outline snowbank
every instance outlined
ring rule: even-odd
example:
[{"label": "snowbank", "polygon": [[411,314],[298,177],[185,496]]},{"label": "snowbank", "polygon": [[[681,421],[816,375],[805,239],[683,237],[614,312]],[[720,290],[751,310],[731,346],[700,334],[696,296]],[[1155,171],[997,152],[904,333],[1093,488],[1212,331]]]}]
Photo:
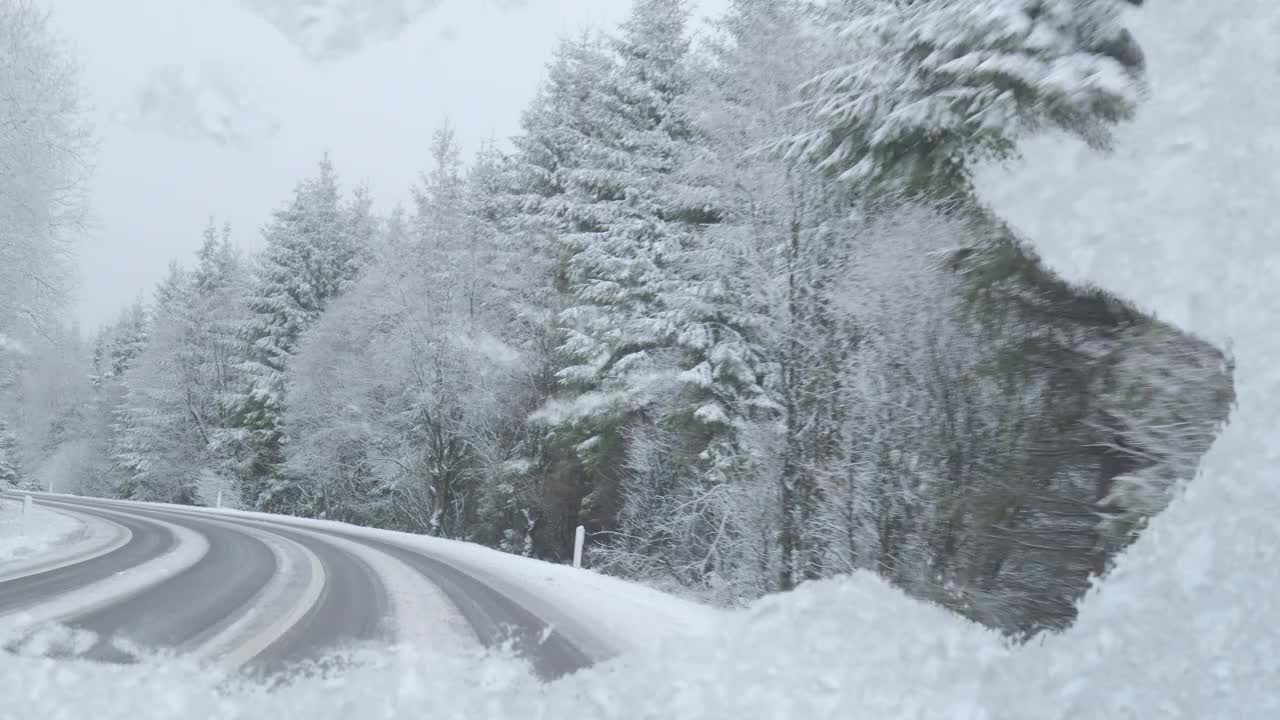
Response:
[{"label": "snowbank", "polygon": [[438,654],[428,648],[356,657],[357,666],[336,679],[303,681],[270,694],[246,687],[220,693],[215,689],[221,678],[186,662],[170,661],[138,669],[0,657],[0,718],[74,718],[89,706],[97,720],[295,718],[376,720],[407,717],[555,719],[572,718],[845,718],[853,708],[865,717],[973,719],[981,717],[982,689],[989,666],[1007,654],[989,631],[957,619],[945,610],[908,599],[873,576],[861,575],[844,581],[811,584],[789,596],[764,601],[748,612],[734,615],[716,637],[676,641],[592,668],[551,684],[540,684],[515,660],[495,655]]},{"label": "snowbank", "polygon": [[579,716],[597,718],[807,718],[978,719],[982,716],[983,688],[993,664],[1009,656],[999,636],[940,607],[911,599],[872,574],[860,573],[850,578],[807,584],[789,595],[766,598],[746,612],[734,614],[714,637],[668,643],[657,652],[626,657],[579,674],[545,691],[550,708],[577,708]]},{"label": "snowbank", "polygon": [[29,517],[24,521],[21,501],[10,497],[0,498],[0,575],[15,563],[32,558],[54,547],[80,536],[84,530],[84,525],[73,517],[38,506],[33,506]]}]

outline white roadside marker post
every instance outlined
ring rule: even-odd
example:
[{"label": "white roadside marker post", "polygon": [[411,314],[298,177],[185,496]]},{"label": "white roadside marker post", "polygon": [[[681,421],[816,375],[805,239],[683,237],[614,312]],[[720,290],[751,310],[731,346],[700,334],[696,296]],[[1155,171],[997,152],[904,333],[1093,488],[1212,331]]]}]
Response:
[{"label": "white roadside marker post", "polygon": [[48,493],[52,494],[54,491],[54,479],[51,477],[49,481],[48,488]]},{"label": "white roadside marker post", "polygon": [[576,528],[573,561],[574,568],[581,568],[581,564],[583,548],[585,537],[585,527],[580,525]]},{"label": "white roadside marker post", "polygon": [[218,490],[216,502],[216,506],[218,509],[222,509],[223,497],[223,492]]},{"label": "white roadside marker post", "polygon": [[22,528],[22,533],[25,537],[28,533],[29,518],[31,513],[32,505],[32,497],[29,495],[24,495],[22,507],[22,520],[21,524]]}]

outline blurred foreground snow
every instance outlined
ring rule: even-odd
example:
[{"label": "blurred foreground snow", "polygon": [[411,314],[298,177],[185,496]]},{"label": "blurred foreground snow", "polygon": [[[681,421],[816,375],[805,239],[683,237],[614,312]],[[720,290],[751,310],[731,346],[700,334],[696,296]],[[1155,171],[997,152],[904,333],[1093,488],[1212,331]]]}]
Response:
[{"label": "blurred foreground snow", "polygon": [[199,66],[168,66],[156,70],[130,104],[117,112],[117,120],[138,130],[159,133],[186,140],[210,141],[238,149],[247,149],[275,135],[279,125],[266,107],[259,93],[251,90],[245,80],[227,68],[212,63]]},{"label": "blurred foreground snow", "polygon": [[1280,156],[1280,5],[1271,0],[1239,0],[1221,5],[1185,0],[1161,0],[1135,13],[1134,30],[1148,54],[1153,92],[1134,125],[1119,132],[1116,156],[1103,159],[1048,139],[1027,149],[1027,170],[1007,179],[988,177],[982,183],[997,210],[1036,241],[1047,261],[1073,280],[1097,283],[1212,341],[1234,345],[1238,406],[1185,494],[1154,520],[1097,591],[1084,599],[1076,625],[1065,634],[1019,651],[1019,662],[1006,665],[992,688],[992,705],[1010,718],[1280,718],[1280,427],[1280,228],[1274,219]]},{"label": "blurred foreground snow", "polygon": [[[272,25],[310,61],[324,61],[340,59],[373,44],[394,39],[425,14],[441,5],[443,0],[240,0],[245,7]],[[530,0],[485,0],[500,10],[514,10],[526,6]],[[478,0],[453,0],[459,3],[476,4]]]},{"label": "blurred foreground snow", "polygon": [[1280,237],[1270,219],[1280,158],[1280,78],[1277,74],[1280,6],[1270,0],[1240,0],[1222,7],[1193,0],[1164,0],[1140,11],[1133,24],[1151,62],[1153,95],[1134,127],[1123,132],[1117,156],[1100,159],[1053,141],[1031,147],[1026,171],[983,178],[988,199],[1032,237],[1050,263],[1075,280],[1092,280],[1213,340],[1234,339],[1240,407],[1188,491],[1157,518],[1102,586],[1085,600],[1075,628],[1015,650],[984,629],[906,597],[868,575],[813,584],[732,617],[711,634],[643,650],[545,686],[508,658],[429,656],[430,649],[379,655],[337,679],[306,681],[268,696],[252,689],[218,692],[216,678],[178,662],[142,667],[95,667],[0,656],[0,718],[319,718],[485,717],[490,718],[947,718],[977,720],[1051,720],[1071,718],[1181,718],[1245,720],[1280,717],[1280,488],[1280,331]]},{"label": "blurred foreground snow", "polygon": [[275,27],[309,59],[318,61],[335,59],[357,51],[370,44],[394,38],[424,13],[440,4],[440,0],[241,0],[245,6]]}]

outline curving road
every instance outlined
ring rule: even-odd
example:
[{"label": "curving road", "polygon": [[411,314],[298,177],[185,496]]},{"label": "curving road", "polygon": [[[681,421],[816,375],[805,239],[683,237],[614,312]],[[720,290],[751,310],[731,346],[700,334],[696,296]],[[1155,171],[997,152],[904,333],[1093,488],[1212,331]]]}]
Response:
[{"label": "curving road", "polygon": [[[440,637],[451,627],[468,642],[494,646],[508,642],[544,679],[553,679],[603,659],[599,650],[587,651],[556,628],[560,623],[544,618],[475,573],[413,547],[364,536],[191,508],[137,504],[57,495],[36,495],[36,503],[100,527],[99,537],[116,537],[113,548],[86,546],[80,555],[52,568],[0,568],[0,627],[21,629],[6,649],[119,663],[136,662],[140,651],[163,650],[192,656],[268,679],[344,650]],[[68,639],[33,647],[45,623],[83,631]]]}]

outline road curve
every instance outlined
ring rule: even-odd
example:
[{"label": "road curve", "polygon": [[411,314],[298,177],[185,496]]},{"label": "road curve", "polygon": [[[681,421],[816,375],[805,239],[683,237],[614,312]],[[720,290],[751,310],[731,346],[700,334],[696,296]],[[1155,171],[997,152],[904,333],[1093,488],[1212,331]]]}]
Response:
[{"label": "road curve", "polygon": [[[95,632],[99,641],[83,656],[89,659],[117,662],[133,662],[137,660],[133,653],[116,648],[112,641],[119,637],[144,648],[180,648],[205,631],[241,611],[270,580],[276,571],[276,558],[270,548],[258,538],[219,524],[187,518],[175,519],[161,513],[131,511],[139,519],[159,519],[183,526],[198,533],[208,541],[209,549],[194,565],[140,592],[121,598],[102,608],[74,616],[65,623],[70,627]],[[80,512],[93,513],[93,509],[82,504],[47,502],[48,507],[70,507]],[[96,563],[83,564],[92,568]]]},{"label": "road curve", "polygon": [[495,647],[509,641],[517,654],[529,660],[536,674],[547,681],[569,674],[592,664],[588,655],[532,612],[482,581],[460,569],[419,552],[387,542],[364,538],[351,538],[357,541],[378,549],[400,560],[435,583],[464,616],[479,639],[487,647]]},{"label": "road curve", "polygon": [[[139,519],[161,520],[193,530],[208,540],[210,549],[196,565],[168,580],[92,614],[72,618],[67,624],[107,635],[122,635],[146,647],[182,650],[192,640],[228,622],[247,610],[276,570],[275,557],[262,541],[249,532],[247,524],[226,518],[148,506],[59,496],[38,498],[43,505],[86,513],[96,508],[125,513]],[[272,527],[269,533],[298,543],[316,555],[323,567],[325,582],[317,602],[291,627],[253,658],[250,665],[255,674],[272,675],[302,661],[318,660],[332,652],[353,645],[389,640],[384,627],[388,603],[378,578],[366,564],[326,543],[284,527]],[[95,658],[128,662],[128,655],[105,653]]]},{"label": "road curve", "polygon": [[[134,662],[131,651],[115,647],[104,638],[123,636],[143,647],[189,652],[194,644],[252,610],[279,569],[276,555],[263,539],[263,535],[305,548],[323,569],[323,586],[309,607],[270,642],[259,643],[243,669],[262,679],[282,673],[304,660],[319,660],[340,649],[395,641],[392,604],[386,591],[388,583],[364,558],[370,550],[392,559],[395,567],[433,583],[467,622],[476,639],[488,647],[510,642],[515,651],[529,660],[534,671],[544,679],[554,679],[592,664],[591,656],[521,603],[461,568],[414,548],[375,538],[191,508],[95,500],[61,495],[36,495],[36,501],[49,507],[124,525],[132,535],[124,546],[85,562],[0,583],[0,615],[56,597],[79,592],[119,573],[145,570],[148,563],[172,550],[175,541],[170,525],[195,533],[208,542],[207,552],[189,567],[135,592],[64,619],[68,626],[96,632],[102,639],[88,651],[89,658],[111,662]],[[433,618],[409,618],[414,622],[432,622]]]},{"label": "road curve", "polygon": [[77,512],[105,522],[111,522],[125,527],[132,535],[124,545],[89,562],[78,563],[0,582],[0,616],[37,604],[42,599],[73,592],[117,574],[124,572],[164,555],[176,545],[177,537],[164,526],[140,518],[95,512],[90,508],[77,508]]},{"label": "road curve", "polygon": [[[535,673],[544,680],[552,680],[586,668],[601,658],[594,658],[544,619],[484,580],[460,568],[417,549],[382,540],[335,530],[308,526],[308,531],[343,539],[378,551],[398,561],[439,588],[461,614],[478,640],[486,647],[495,648],[509,643],[512,650],[529,661]],[[272,532],[287,533],[292,525],[284,518],[272,524]],[[201,509],[184,508],[173,511],[196,514],[208,513]],[[241,522],[261,523],[263,520],[245,521]]]}]

